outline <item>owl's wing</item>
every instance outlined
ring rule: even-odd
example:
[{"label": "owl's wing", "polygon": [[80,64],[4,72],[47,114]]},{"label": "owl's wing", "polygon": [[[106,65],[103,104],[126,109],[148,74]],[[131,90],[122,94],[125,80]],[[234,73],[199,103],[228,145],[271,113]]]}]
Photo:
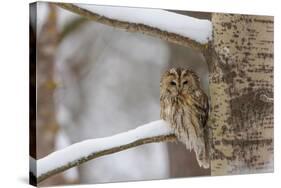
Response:
[{"label": "owl's wing", "polygon": [[199,98],[198,97],[196,101],[194,101],[194,105],[196,109],[197,115],[196,115],[199,121],[200,121],[199,124],[200,122],[200,127],[204,128],[206,126],[208,118],[209,111],[209,107],[208,98],[206,94],[202,91],[201,90],[201,94]]},{"label": "owl's wing", "polygon": [[207,123],[209,112],[209,104],[207,95],[204,93],[203,96],[205,97],[202,97],[202,103],[201,101],[202,111],[201,116],[202,126],[205,127]]},{"label": "owl's wing", "polygon": [[164,120],[166,120],[165,107],[165,100],[163,96],[161,94],[160,99],[160,118]]}]

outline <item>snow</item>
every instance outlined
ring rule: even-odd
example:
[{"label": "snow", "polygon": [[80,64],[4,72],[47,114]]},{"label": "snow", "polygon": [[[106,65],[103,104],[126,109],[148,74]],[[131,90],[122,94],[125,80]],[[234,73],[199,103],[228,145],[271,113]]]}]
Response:
[{"label": "snow", "polygon": [[[58,132],[58,133],[55,140],[55,149],[58,150],[68,147],[71,143],[69,138],[63,129]],[[74,181],[78,179],[79,177],[78,172],[78,168],[76,167],[69,169],[63,172],[64,178],[65,178],[70,181]]]},{"label": "snow", "polygon": [[164,135],[168,135],[172,133],[172,132],[167,123],[162,120],[158,120],[144,125],[132,130],[112,136],[103,138],[93,139],[86,140],[72,145],[61,150],[54,152],[47,156],[37,161],[37,177],[58,167],[63,166],[82,157],[87,156],[95,152],[101,151],[112,148],[131,143],[137,140],[157,136]]},{"label": "snow", "polygon": [[148,25],[148,26],[172,33],[174,33],[185,37],[190,38],[200,43],[204,44],[211,40],[212,36],[212,23],[208,20],[199,19],[179,14],[163,10],[155,9],[134,8],[128,7],[119,7],[103,6],[75,4],[79,7],[108,18],[115,19],[121,21],[140,24]]},{"label": "snow", "polygon": [[[69,138],[72,144],[88,139],[107,137],[136,128],[136,127],[158,119],[160,110],[159,100],[159,85],[161,73],[168,66],[170,59],[170,48],[166,42],[157,38],[137,33],[125,32],[119,29],[92,21],[89,21],[66,37],[59,46],[56,56],[56,76],[57,82],[61,87],[56,88],[56,110],[59,124]],[[135,181],[151,179],[164,179],[169,177],[170,168],[169,163],[169,159],[166,142],[163,142],[137,147],[111,155],[104,156],[88,162],[79,167],[79,181],[84,184],[96,183],[128,181]],[[72,67],[79,67],[79,71],[74,73]],[[126,160],[126,165],[122,162]],[[60,9],[62,12],[67,10]],[[123,168],[131,169],[129,171]],[[185,49],[183,53],[187,53]]]}]

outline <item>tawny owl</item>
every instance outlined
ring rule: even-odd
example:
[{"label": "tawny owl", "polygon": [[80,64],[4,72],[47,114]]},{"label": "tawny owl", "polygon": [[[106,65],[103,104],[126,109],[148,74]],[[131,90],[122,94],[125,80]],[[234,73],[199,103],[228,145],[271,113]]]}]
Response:
[{"label": "tawny owl", "polygon": [[207,122],[209,108],[207,95],[203,91],[200,86],[199,77],[192,71],[187,69],[177,68],[172,68],[164,73],[161,79],[160,86],[160,91],[161,119],[165,119],[169,123],[171,127],[178,139],[180,141],[185,144],[188,149],[194,149],[198,163],[200,167],[209,168],[209,160],[207,134],[206,122]]}]

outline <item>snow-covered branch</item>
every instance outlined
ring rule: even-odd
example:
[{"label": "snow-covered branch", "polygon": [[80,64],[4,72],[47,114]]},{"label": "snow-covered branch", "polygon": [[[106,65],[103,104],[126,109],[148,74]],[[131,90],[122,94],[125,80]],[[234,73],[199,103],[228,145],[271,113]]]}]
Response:
[{"label": "snow-covered branch", "polygon": [[37,168],[31,168],[32,172],[37,178],[38,183],[48,178],[49,177],[73,167],[77,166],[92,159],[100,157],[106,155],[114,153],[141,145],[156,142],[169,141],[173,141],[177,139],[174,135],[166,122],[162,120],[158,120],[141,126],[135,129],[109,137],[86,140],[69,146],[61,150],[54,152],[43,158],[33,162],[33,163],[37,165]]},{"label": "snow-covered branch", "polygon": [[163,10],[153,9],[146,9],[122,7],[100,6],[79,5],[60,3],[55,3],[60,7],[80,15],[91,20],[104,24],[118,28],[125,29],[126,31],[143,33],[151,36],[158,37],[164,40],[184,46],[191,47],[195,49],[202,50],[207,49],[208,43],[212,37],[212,23],[208,20],[204,20],[191,17],[167,11]]}]

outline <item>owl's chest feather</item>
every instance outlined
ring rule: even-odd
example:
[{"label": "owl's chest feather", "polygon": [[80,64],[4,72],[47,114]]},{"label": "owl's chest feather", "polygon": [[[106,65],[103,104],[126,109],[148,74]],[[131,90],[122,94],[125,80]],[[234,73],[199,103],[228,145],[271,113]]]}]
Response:
[{"label": "owl's chest feather", "polygon": [[181,127],[183,126],[186,127],[191,123],[191,109],[186,105],[180,101],[175,101],[175,100],[173,101],[167,101],[168,105],[164,108],[165,119],[169,121],[174,128]]}]

